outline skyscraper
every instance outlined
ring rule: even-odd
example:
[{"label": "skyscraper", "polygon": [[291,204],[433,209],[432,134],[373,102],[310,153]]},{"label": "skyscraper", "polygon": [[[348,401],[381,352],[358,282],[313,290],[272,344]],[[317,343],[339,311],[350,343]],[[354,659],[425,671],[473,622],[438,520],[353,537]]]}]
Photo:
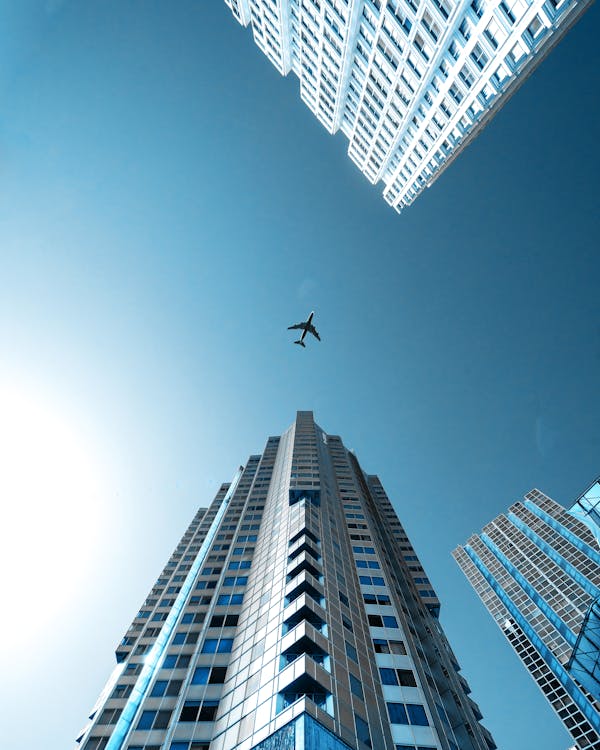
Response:
[{"label": "skyscraper", "polygon": [[299,412],[293,425],[280,437],[270,437],[262,454],[251,456],[230,484],[222,485],[210,507],[197,513],[116,650],[118,664],[78,740],[80,750],[276,750],[365,750],[491,750],[496,747],[488,731],[479,724],[480,714],[439,623],[439,601],[377,477],[365,474],[339,437],[326,434],[315,423],[311,412]]},{"label": "skyscraper", "polygon": [[383,180],[385,200],[398,211],[412,202],[472,140],[589,5],[591,0],[408,0],[225,0],[237,20],[244,26],[251,25],[254,41],[283,76],[293,71],[300,80],[300,96],[331,135],[341,129],[349,141],[348,154],[373,185]]},{"label": "skyscraper", "polygon": [[[500,515],[484,528],[481,534],[472,536],[465,545],[458,548],[452,553],[471,584],[575,741],[579,750],[600,749],[600,552],[596,540],[598,529],[594,527],[600,484],[596,482],[578,500],[569,512],[537,489],[529,492],[523,501],[512,505],[506,515]],[[577,518],[583,511],[586,518],[585,524]]]}]

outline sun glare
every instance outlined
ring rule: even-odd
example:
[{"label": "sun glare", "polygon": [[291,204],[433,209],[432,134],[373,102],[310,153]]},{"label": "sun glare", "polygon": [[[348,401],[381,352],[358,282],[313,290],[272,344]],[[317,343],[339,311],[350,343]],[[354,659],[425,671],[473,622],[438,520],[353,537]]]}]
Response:
[{"label": "sun glare", "polygon": [[20,389],[0,385],[0,495],[2,506],[2,522],[0,526],[0,558],[4,573],[3,597],[6,607],[0,630],[0,643],[10,643],[10,650],[28,640],[35,640],[36,634],[60,613],[74,593],[98,547],[98,530],[95,522],[100,495],[100,473],[82,435],[65,415]]}]

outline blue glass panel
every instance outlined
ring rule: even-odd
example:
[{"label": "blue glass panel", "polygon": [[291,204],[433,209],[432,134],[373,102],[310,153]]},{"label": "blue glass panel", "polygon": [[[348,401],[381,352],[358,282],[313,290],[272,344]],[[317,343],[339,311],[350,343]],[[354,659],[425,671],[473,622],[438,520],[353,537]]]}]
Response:
[{"label": "blue glass panel", "polygon": [[409,723],[406,711],[404,704],[398,703],[387,703],[388,711],[391,723],[407,725]]},{"label": "blue glass panel", "polygon": [[198,684],[207,684],[209,675],[210,669],[209,667],[197,667],[194,673],[191,684],[197,685]]},{"label": "blue glass panel", "polygon": [[254,747],[253,750],[296,750],[296,745],[295,740],[296,734],[295,730],[296,722],[293,722],[283,727],[272,735],[267,738]]},{"label": "blue glass panel", "polygon": [[320,503],[320,491],[316,489],[289,489],[289,505],[293,505],[297,503],[309,503],[319,507]]},{"label": "blue glass panel", "polygon": [[372,748],[371,740],[368,723],[361,717],[354,712],[356,733],[359,740],[365,745],[370,748]]},{"label": "blue glass panel", "polygon": [[397,676],[395,669],[389,668],[379,668],[381,679],[382,684],[387,685],[398,685],[398,681]]},{"label": "blue glass panel", "polygon": [[218,639],[206,639],[201,649],[201,653],[215,653],[217,649]]},{"label": "blue glass panel", "polygon": [[596,599],[591,605],[587,613],[578,636],[576,644],[567,667],[570,673],[596,700],[600,700],[600,600]]},{"label": "blue glass panel", "polygon": [[297,722],[298,741],[296,746],[296,750],[351,750],[346,744],[308,715],[304,714]]},{"label": "blue glass panel", "polygon": [[351,750],[349,746],[307,714],[303,714],[297,719],[289,723],[254,747],[253,750]]},{"label": "blue glass panel", "polygon": [[165,680],[160,680],[155,683],[153,687],[150,695],[153,697],[160,697],[164,696],[168,682]]},{"label": "blue glass panel", "polygon": [[362,688],[360,680],[350,673],[349,675],[350,681],[351,692],[362,700],[364,697]]},{"label": "blue glass panel", "polygon": [[429,722],[428,720],[423,706],[418,704],[406,704],[406,708],[411,725],[425,726],[429,726]]},{"label": "blue glass panel", "polygon": [[148,710],[144,710],[142,714],[136,728],[138,730],[146,730],[151,729],[154,719],[156,715],[156,711]]},{"label": "blue glass panel", "polygon": [[358,663],[358,659],[357,652],[354,646],[349,643],[346,640],[345,644],[346,648],[346,653],[349,658]]},{"label": "blue glass panel", "polygon": [[592,532],[595,536],[597,541],[600,543],[600,480],[597,480],[577,501],[569,511],[569,513],[585,524]]}]

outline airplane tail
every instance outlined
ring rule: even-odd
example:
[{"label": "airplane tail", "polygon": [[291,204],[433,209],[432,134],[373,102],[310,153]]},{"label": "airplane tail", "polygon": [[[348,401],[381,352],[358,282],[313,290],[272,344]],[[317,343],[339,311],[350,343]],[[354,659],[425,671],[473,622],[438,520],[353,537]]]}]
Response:
[{"label": "airplane tail", "polygon": [[304,349],[305,347],[305,343],[301,340],[297,340],[293,343],[302,346]]}]

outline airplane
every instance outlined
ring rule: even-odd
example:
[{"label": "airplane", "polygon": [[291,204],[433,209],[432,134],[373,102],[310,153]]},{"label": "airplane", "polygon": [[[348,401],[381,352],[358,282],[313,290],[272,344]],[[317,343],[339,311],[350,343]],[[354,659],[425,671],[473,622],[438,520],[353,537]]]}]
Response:
[{"label": "airplane", "polygon": [[296,329],[302,329],[302,333],[301,338],[293,342],[303,347],[305,347],[304,339],[308,331],[320,341],[321,339],[316,329],[312,324],[312,320],[314,315],[314,311],[310,313],[310,314],[307,320],[304,322],[289,326],[287,330]]}]

